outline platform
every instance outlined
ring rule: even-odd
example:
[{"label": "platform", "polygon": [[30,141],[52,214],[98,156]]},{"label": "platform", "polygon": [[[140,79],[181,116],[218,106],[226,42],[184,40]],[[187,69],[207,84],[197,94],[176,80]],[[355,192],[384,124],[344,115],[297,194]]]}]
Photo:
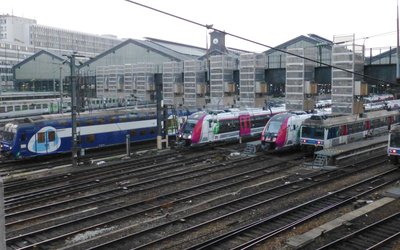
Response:
[{"label": "platform", "polygon": [[386,150],[388,138],[388,134],[379,136],[372,137],[350,143],[337,146],[333,148],[325,149],[318,151],[314,152],[315,158],[313,166],[323,167],[327,165],[332,166],[336,165],[340,161],[347,159],[354,156],[360,156],[364,154],[368,154],[370,152],[381,148]]}]

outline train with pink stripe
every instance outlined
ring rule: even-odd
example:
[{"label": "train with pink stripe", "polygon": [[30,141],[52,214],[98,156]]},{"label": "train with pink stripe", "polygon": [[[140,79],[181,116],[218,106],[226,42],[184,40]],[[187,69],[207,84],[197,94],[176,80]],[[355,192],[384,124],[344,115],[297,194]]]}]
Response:
[{"label": "train with pink stripe", "polygon": [[266,152],[273,151],[281,150],[300,146],[300,128],[304,120],[312,116],[303,111],[292,111],[289,112],[278,114],[272,117],[268,122],[264,128],[262,132],[261,139],[261,146],[262,150]]},{"label": "train with pink stripe", "polygon": [[202,111],[191,114],[182,125],[179,131],[178,136],[179,144],[193,147],[222,142],[238,141],[242,138],[251,137],[256,137],[260,136],[265,125],[271,117],[285,111],[284,107],[280,107],[267,110],[254,109],[246,110],[233,110],[213,112]]}]

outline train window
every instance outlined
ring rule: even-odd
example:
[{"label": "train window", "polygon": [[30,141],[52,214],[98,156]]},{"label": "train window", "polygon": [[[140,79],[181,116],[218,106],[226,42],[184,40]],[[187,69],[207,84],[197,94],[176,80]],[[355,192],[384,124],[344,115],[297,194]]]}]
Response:
[{"label": "train window", "polygon": [[146,135],[146,131],[147,130],[143,129],[141,130],[140,131],[140,135],[142,136]]},{"label": "train window", "polygon": [[150,134],[155,134],[155,129],[153,128],[150,129]]},{"label": "train window", "polygon": [[338,135],[339,128],[337,127],[331,127],[333,128],[329,128],[328,132],[328,136],[327,139],[329,139],[336,138]]},{"label": "train window", "polygon": [[30,104],[29,106],[29,110],[34,110],[35,108],[35,104]]},{"label": "train window", "polygon": [[116,123],[117,121],[117,117],[111,117],[110,120],[111,123]]},{"label": "train window", "polygon": [[21,111],[21,106],[17,105],[16,107],[15,105],[15,111]]},{"label": "train window", "polygon": [[43,104],[43,109],[44,109],[48,108],[48,104]]},{"label": "train window", "polygon": [[37,142],[40,143],[44,143],[45,141],[45,133],[43,132],[39,133],[37,135]]},{"label": "train window", "polygon": [[136,130],[131,130],[129,131],[130,135],[131,136],[133,137],[136,136]]},{"label": "train window", "polygon": [[14,107],[12,106],[7,106],[7,112],[13,111],[14,109]]},{"label": "train window", "polygon": [[0,108],[0,113],[5,113],[6,111],[6,107],[2,106]]},{"label": "train window", "polygon": [[49,131],[48,134],[48,141],[51,142],[55,141],[55,131]]},{"label": "train window", "polygon": [[122,122],[127,122],[127,117],[125,116],[121,116],[123,117],[119,117],[119,121]]},{"label": "train window", "polygon": [[35,109],[41,109],[41,104],[36,104],[35,107]]},{"label": "train window", "polygon": [[85,135],[85,139],[87,143],[94,143],[96,138],[95,139],[95,134],[90,134],[86,136]]},{"label": "train window", "polygon": [[22,105],[22,110],[28,110],[28,105]]},{"label": "train window", "polygon": [[26,134],[24,131],[21,135],[21,141],[25,141],[27,138]]},{"label": "train window", "polygon": [[324,128],[315,128],[314,138],[317,139],[324,139]]},{"label": "train window", "polygon": [[301,132],[301,136],[307,138],[311,138],[312,128],[308,127],[302,127]]},{"label": "train window", "polygon": [[105,119],[103,118],[98,118],[98,124],[105,124]]},{"label": "train window", "polygon": [[94,120],[93,119],[90,119],[86,120],[86,125],[90,125],[89,126],[94,124]]}]

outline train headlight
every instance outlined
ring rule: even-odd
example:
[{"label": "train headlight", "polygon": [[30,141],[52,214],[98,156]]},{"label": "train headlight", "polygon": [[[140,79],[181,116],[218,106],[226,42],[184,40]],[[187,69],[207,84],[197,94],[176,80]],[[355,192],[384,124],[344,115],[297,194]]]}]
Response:
[{"label": "train headlight", "polygon": [[188,135],[188,139],[190,140],[191,139],[191,135]]},{"label": "train headlight", "polygon": [[397,150],[393,149],[389,151],[392,153],[396,153]]}]

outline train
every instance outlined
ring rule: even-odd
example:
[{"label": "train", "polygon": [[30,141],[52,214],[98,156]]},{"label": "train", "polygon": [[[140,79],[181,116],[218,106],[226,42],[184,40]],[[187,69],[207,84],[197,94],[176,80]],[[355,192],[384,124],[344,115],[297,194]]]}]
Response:
[{"label": "train", "polygon": [[309,118],[303,121],[300,131],[300,140],[301,148],[306,151],[315,151],[334,147],[338,145],[350,143],[367,137],[384,134],[389,132],[390,128],[393,124],[397,124],[400,120],[400,115],[399,111],[391,111],[383,110],[354,115],[313,115]]},{"label": "train", "polygon": [[272,108],[269,110],[251,109],[247,110],[228,110],[219,112],[207,111],[196,112],[190,115],[182,125],[178,133],[178,141],[179,145],[193,147],[201,146],[223,142],[238,141],[242,138],[260,136],[265,125],[271,117],[286,110],[283,106],[278,108]]},{"label": "train", "polygon": [[300,146],[300,128],[303,121],[311,117],[312,114],[309,114],[303,111],[292,111],[284,113],[278,114],[272,117],[268,122],[264,128],[261,135],[261,149],[265,152],[277,151],[291,148],[295,148]]},{"label": "train", "polygon": [[[18,160],[63,153],[71,152],[72,140],[72,129],[71,114],[52,114],[26,118],[19,118],[7,123],[0,130],[0,160]],[[79,149],[87,150],[92,149],[112,146],[126,143],[126,138],[128,134],[131,142],[154,140],[157,136],[157,126],[156,113],[155,109],[149,109],[134,112],[126,110],[112,110],[87,112],[79,115],[77,118],[77,129],[78,145]],[[168,127],[169,134],[176,134],[179,127],[177,115],[169,114]],[[183,111],[182,115],[189,116],[188,111]]]},{"label": "train", "polygon": [[[18,99],[14,100],[4,100],[0,102],[0,119],[6,119],[13,118],[36,115],[51,114],[63,113],[64,112],[71,112],[71,97],[64,97],[63,99],[59,98]],[[137,106],[142,107],[148,107],[153,105],[146,103],[138,101],[134,98],[128,97],[130,98],[89,98],[85,100],[85,104],[83,110],[92,110],[107,109],[112,108]],[[61,105],[62,106],[62,113],[61,111]]]},{"label": "train", "polygon": [[388,146],[387,151],[388,157],[390,162],[394,164],[398,164],[399,163],[400,151],[400,125],[396,124],[397,125],[393,125],[389,133],[388,140]]}]

